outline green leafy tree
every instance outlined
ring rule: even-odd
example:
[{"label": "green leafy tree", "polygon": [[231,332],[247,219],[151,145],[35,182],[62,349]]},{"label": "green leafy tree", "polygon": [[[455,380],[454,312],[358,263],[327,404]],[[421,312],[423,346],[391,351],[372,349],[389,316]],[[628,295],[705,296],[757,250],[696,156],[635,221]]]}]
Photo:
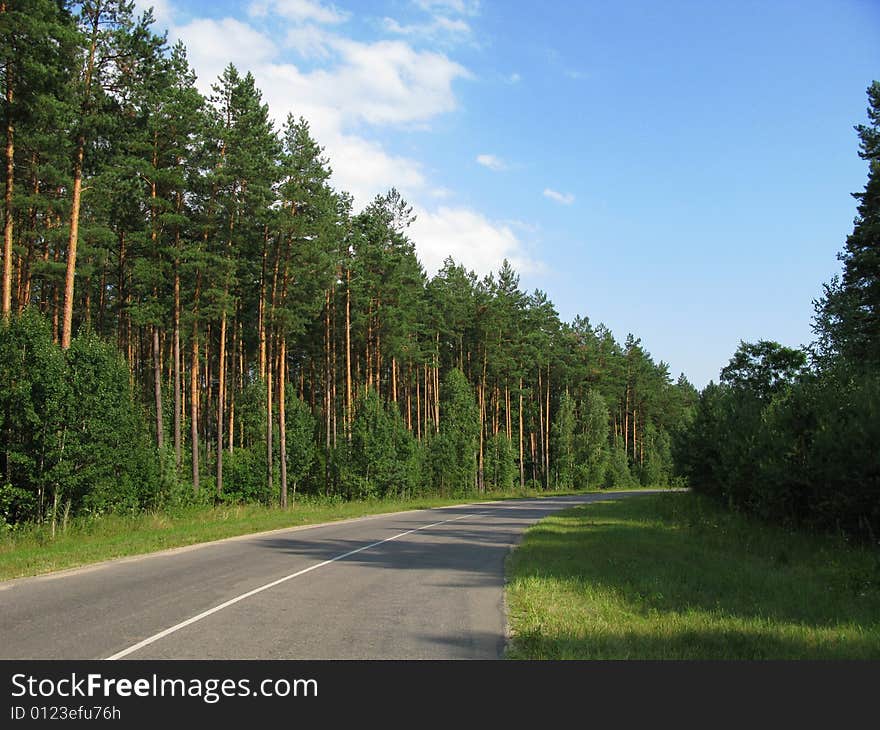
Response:
[{"label": "green leafy tree", "polygon": [[301,400],[295,393],[289,392],[287,400],[286,448],[287,468],[287,474],[292,486],[292,497],[291,502],[295,502],[297,487],[309,473],[315,460],[316,455],[315,432],[316,421],[308,405]]},{"label": "green leafy tree", "polygon": [[513,489],[518,473],[512,441],[502,430],[488,438],[485,445],[484,468],[484,482],[487,487],[503,490]]},{"label": "green leafy tree", "polygon": [[641,469],[641,483],[645,486],[669,486],[673,475],[674,467],[672,452],[671,438],[665,430],[657,427],[652,423],[648,423],[644,434],[646,457]]},{"label": "green leafy tree", "polygon": [[576,433],[576,412],[574,400],[567,393],[563,393],[552,428],[553,458],[556,488],[571,489],[574,485],[577,457],[575,441]]},{"label": "green leafy tree", "polygon": [[792,384],[804,370],[808,358],[803,351],[785,347],[775,342],[762,340],[756,343],[741,342],[738,349],[728,364],[721,372],[721,382],[735,388],[747,391],[759,399],[766,399]]},{"label": "green leafy tree", "polygon": [[62,458],[62,438],[69,387],[64,359],[60,351],[53,343],[50,324],[35,312],[28,310],[21,316],[0,324],[0,494],[0,517],[11,524],[28,520],[41,521],[56,501],[61,487],[57,468]]},{"label": "green leafy tree", "polygon": [[579,430],[575,439],[575,487],[601,486],[607,472],[610,455],[609,448],[609,413],[603,397],[596,389],[590,389],[581,407],[582,413]]},{"label": "green leafy tree", "polygon": [[435,474],[439,477],[441,492],[448,488],[455,494],[465,494],[473,490],[476,485],[477,456],[479,429],[479,416],[471,387],[463,373],[455,367],[444,378],[441,399],[441,424],[440,433],[436,438],[438,443],[433,452],[437,457],[435,463]]},{"label": "green leafy tree", "polygon": [[343,466],[342,480],[347,496],[357,498],[382,497],[391,483],[391,476],[395,470],[396,452],[394,438],[394,425],[376,392],[370,389],[363,396],[357,404],[347,459]]},{"label": "green leafy tree", "polygon": [[611,447],[606,465],[603,486],[606,488],[621,488],[635,486],[637,483],[632,474],[627,455],[621,444],[619,443]]},{"label": "green leafy tree", "polygon": [[62,436],[64,447],[64,499],[69,500],[75,512],[134,511],[154,504],[157,490],[157,463],[142,416],[142,411],[133,398],[128,369],[124,360],[115,348],[89,332],[83,332],[75,338],[66,354],[69,393]]}]

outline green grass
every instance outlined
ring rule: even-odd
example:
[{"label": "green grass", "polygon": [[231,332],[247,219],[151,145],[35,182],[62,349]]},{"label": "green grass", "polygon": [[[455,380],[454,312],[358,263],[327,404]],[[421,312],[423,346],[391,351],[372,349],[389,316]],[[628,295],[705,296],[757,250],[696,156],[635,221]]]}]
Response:
[{"label": "green grass", "polygon": [[48,525],[27,525],[0,535],[0,581],[76,567],[104,560],[146,553],[257,532],[392,512],[443,506],[472,501],[505,499],[532,496],[562,495],[570,492],[517,491],[451,498],[429,497],[406,500],[382,500],[339,502],[298,500],[296,505],[286,510],[254,504],[215,506],[197,506],[170,512],[151,512],[128,516],[108,515],[72,521],[66,530],[57,532],[53,539]]},{"label": "green grass", "polygon": [[508,600],[511,639],[506,656],[517,659],[880,659],[880,553],[846,545],[842,539],[794,533],[726,512],[709,501],[691,493],[672,493],[589,505],[559,513],[533,526],[508,561]]}]

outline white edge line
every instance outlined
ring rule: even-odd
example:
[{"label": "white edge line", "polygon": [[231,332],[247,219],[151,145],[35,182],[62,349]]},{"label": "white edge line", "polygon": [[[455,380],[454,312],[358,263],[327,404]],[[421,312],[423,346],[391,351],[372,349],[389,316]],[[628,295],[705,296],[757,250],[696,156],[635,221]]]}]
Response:
[{"label": "white edge line", "polygon": [[477,516],[473,514],[468,514],[418,527],[344,553],[251,590],[166,629],[106,658],[107,662],[120,659],[205,618],[248,598],[285,582],[337,561],[369,549],[400,538],[415,532],[465,518]]}]

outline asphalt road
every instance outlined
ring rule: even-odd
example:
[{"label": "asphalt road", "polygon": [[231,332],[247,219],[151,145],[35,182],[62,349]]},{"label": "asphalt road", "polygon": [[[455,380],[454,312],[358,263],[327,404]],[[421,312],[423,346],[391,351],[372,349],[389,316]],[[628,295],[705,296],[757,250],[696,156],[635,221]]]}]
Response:
[{"label": "asphalt road", "polygon": [[624,497],[630,492],[483,503],[393,514],[252,535],[31,578],[0,582],[0,659],[68,659],[488,659],[501,657],[505,643],[504,558],[528,526],[560,509],[597,500]]}]

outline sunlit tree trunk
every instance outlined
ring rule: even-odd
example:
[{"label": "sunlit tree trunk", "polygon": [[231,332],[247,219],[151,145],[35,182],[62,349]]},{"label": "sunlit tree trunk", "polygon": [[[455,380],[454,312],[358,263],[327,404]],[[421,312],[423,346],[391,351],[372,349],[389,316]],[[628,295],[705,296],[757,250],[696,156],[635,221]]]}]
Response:
[{"label": "sunlit tree trunk", "polygon": [[287,473],[286,438],[286,413],[285,394],[286,372],[286,337],[282,334],[280,338],[278,365],[278,400],[279,422],[279,453],[281,488],[280,504],[283,509],[287,507],[288,490]]},{"label": "sunlit tree trunk", "polygon": [[[13,213],[14,173],[14,128],[12,112],[14,95],[11,63],[6,63],[6,106],[7,110],[6,129],[6,179],[4,201],[4,233],[2,287],[2,315],[4,319],[8,319],[11,313],[13,235],[14,218]],[[1,11],[5,12],[5,2]]]},{"label": "sunlit tree trunk", "polygon": [[200,294],[201,272],[199,271],[196,278],[191,344],[190,391],[191,448],[192,452],[192,480],[194,493],[199,493],[199,437],[198,433],[199,425],[199,350],[198,327],[198,299]]}]

